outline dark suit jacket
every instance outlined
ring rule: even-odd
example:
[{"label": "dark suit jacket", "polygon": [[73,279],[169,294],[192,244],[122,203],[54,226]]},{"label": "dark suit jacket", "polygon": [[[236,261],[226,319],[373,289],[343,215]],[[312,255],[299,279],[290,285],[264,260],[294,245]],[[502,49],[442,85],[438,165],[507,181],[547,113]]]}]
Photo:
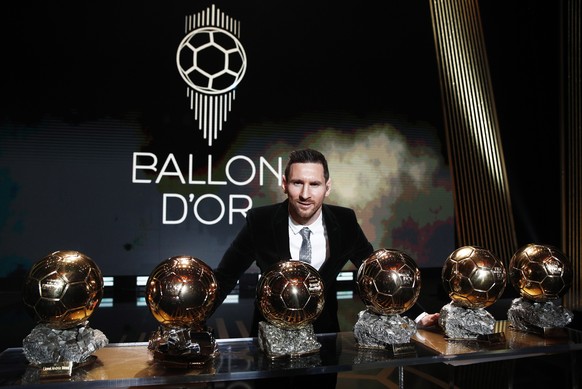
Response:
[{"label": "dark suit jacket", "polygon": [[[263,274],[271,266],[280,261],[290,259],[288,224],[288,200],[284,202],[252,209],[247,214],[246,223],[225,253],[215,272],[218,284],[218,296],[216,306],[220,305],[235,286],[241,275],[255,262]],[[340,328],[337,315],[338,308],[336,286],[336,277],[349,260],[358,268],[364,260],[373,252],[373,248],[365,236],[357,221],[354,211],[348,208],[324,204],[322,208],[323,217],[328,237],[329,257],[318,271],[324,284],[325,300],[323,311],[313,324],[315,333],[339,332]],[[257,336],[258,322],[264,319],[255,305],[251,336]]]}]

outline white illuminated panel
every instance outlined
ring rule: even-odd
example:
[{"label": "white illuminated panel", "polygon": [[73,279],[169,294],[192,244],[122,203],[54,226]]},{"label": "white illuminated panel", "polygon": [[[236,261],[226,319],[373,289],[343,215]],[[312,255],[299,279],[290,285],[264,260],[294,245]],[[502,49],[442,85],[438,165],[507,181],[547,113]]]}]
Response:
[{"label": "white illuminated panel", "polygon": [[228,304],[236,304],[239,302],[239,298],[238,294],[229,294],[225,299],[223,303]]},{"label": "white illuminated panel", "polygon": [[354,277],[354,273],[350,271],[351,272],[340,272],[337,277],[336,280],[339,281],[353,281]]},{"label": "white illuminated panel", "polygon": [[147,283],[147,279],[148,281],[149,276],[137,276],[136,279],[136,286],[145,286]]},{"label": "white illuminated panel", "polygon": [[338,300],[345,299],[352,299],[353,297],[353,292],[351,291],[338,291],[336,295]]}]

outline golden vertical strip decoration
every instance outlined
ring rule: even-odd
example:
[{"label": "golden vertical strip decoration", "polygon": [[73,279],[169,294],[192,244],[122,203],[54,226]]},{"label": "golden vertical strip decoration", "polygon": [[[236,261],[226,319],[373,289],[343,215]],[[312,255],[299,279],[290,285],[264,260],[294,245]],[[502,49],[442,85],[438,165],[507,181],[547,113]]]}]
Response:
[{"label": "golden vertical strip decoration", "polygon": [[582,76],[581,72],[582,62],[581,48],[582,42],[581,24],[582,12],[581,5],[578,0],[570,0],[563,2],[562,6],[563,34],[563,67],[562,132],[562,205],[562,244],[564,252],[571,260],[574,273],[572,286],[564,299],[564,304],[571,309],[581,309],[582,305],[581,271],[582,259],[582,135]]},{"label": "golden vertical strip decoration", "polygon": [[477,0],[431,0],[430,5],[443,106],[446,138],[453,183],[453,195],[455,207],[456,241],[457,246],[476,245],[491,250],[507,265],[517,247],[517,241],[498,121]]}]

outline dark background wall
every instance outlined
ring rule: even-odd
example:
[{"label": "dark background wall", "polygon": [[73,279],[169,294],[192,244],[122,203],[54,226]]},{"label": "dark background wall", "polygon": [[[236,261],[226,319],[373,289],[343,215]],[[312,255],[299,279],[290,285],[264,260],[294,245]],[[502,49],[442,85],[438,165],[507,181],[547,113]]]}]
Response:
[{"label": "dark background wall", "polygon": [[563,29],[561,22],[561,1],[550,3],[535,1],[525,3],[510,1],[502,4],[497,2],[480,2],[480,6],[498,115],[519,243],[523,245],[531,242],[546,243],[561,247],[561,171],[560,134],[561,86],[563,82],[561,40]]}]

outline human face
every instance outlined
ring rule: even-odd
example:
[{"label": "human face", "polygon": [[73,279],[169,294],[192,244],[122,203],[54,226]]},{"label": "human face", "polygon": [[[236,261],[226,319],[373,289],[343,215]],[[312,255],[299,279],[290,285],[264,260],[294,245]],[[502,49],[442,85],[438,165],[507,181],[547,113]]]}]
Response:
[{"label": "human face", "polygon": [[289,214],[296,223],[304,225],[310,225],[319,217],[324,199],[329,195],[331,188],[331,180],[325,181],[323,165],[317,163],[295,163],[290,166],[289,177],[283,177],[282,187],[288,197],[289,203]]}]

